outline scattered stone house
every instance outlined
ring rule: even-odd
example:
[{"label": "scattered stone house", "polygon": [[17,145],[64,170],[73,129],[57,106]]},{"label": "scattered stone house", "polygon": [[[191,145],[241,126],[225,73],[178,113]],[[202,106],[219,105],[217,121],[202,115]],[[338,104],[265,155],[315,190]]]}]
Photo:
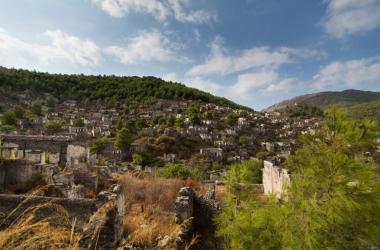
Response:
[{"label": "scattered stone house", "polygon": [[238,125],[243,127],[251,125],[250,124],[250,123],[247,119],[243,117],[239,117],[238,120]]},{"label": "scattered stone house", "polygon": [[201,149],[200,150],[200,155],[214,159],[215,159],[219,160],[223,158],[223,149],[221,148],[203,148]]}]

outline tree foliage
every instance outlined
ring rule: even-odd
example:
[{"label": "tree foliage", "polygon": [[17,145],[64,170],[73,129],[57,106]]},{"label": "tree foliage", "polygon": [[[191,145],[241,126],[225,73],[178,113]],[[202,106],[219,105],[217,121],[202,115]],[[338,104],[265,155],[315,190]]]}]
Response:
[{"label": "tree foliage", "polygon": [[195,180],[202,181],[206,179],[207,175],[207,168],[203,166],[198,166],[188,167],[182,164],[178,164],[170,163],[165,166],[157,171],[157,176],[169,179],[171,178],[175,178],[184,179],[191,178]]},{"label": "tree foliage", "polygon": [[151,164],[153,160],[150,156],[144,153],[136,153],[132,155],[133,163],[138,165],[145,166]]},{"label": "tree foliage", "polygon": [[231,165],[229,168],[228,174],[226,175],[225,179],[229,184],[233,185],[234,183],[245,184],[257,184],[262,183],[262,171],[263,165],[261,161],[253,160],[249,160],[244,162]]},{"label": "tree foliage", "polygon": [[364,157],[363,153],[373,142],[378,132],[377,124],[371,121],[356,121],[348,120],[340,110],[334,108],[327,111],[324,126],[318,135],[311,137],[303,138],[304,147],[296,152],[286,163],[286,167],[292,171],[291,183],[278,200],[273,194],[264,202],[260,200],[258,195],[247,195],[245,190],[229,189],[224,207],[222,211],[216,220],[219,226],[218,234],[223,238],[226,249],[368,249],[375,246],[380,246],[380,186],[379,177],[373,162],[368,157]]},{"label": "tree foliage", "polygon": [[238,120],[238,116],[236,114],[232,113],[231,113],[227,115],[225,119],[225,123],[230,126],[232,126],[236,125]]},{"label": "tree foliage", "polygon": [[84,127],[85,125],[84,120],[81,118],[77,118],[79,119],[75,119],[73,122],[73,126],[76,127]]},{"label": "tree foliage", "polygon": [[91,147],[90,149],[92,153],[99,154],[103,153],[107,146],[110,142],[110,139],[106,137],[99,137],[92,142]]},{"label": "tree foliage", "polygon": [[4,113],[3,114],[1,118],[1,122],[3,126],[10,126],[14,127],[17,126],[17,118],[14,112],[12,111],[8,111]]},{"label": "tree foliage", "polygon": [[44,128],[47,133],[50,134],[56,134],[62,131],[63,121],[59,120],[55,120],[53,121],[49,121],[44,124]]},{"label": "tree foliage", "polygon": [[42,105],[40,101],[34,101],[34,103],[33,101],[29,107],[29,111],[31,115],[39,117],[42,116]]},{"label": "tree foliage", "polygon": [[[24,70],[10,69],[0,67],[0,94],[9,95],[13,95],[23,92],[28,89],[34,94],[47,93],[58,100],[73,99],[89,102],[99,102],[107,104],[112,108],[125,101],[129,104],[138,103],[152,104],[159,99],[180,100],[189,100],[200,101],[238,108],[249,109],[230,101],[225,98],[217,97],[205,92],[192,88],[187,87],[179,83],[167,82],[161,79],[153,77],[141,77],[133,76],[129,77],[109,76],[96,76],[74,75],[52,74]],[[48,105],[53,104],[49,99]]]},{"label": "tree foliage", "polygon": [[115,147],[120,150],[125,150],[128,148],[132,141],[132,138],[130,133],[127,128],[123,128],[117,132],[117,134],[115,142]]}]

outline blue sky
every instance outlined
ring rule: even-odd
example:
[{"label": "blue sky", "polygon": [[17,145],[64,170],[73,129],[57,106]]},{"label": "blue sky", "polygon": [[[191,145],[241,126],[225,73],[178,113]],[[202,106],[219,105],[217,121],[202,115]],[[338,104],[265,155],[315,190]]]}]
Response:
[{"label": "blue sky", "polygon": [[151,75],[178,82],[221,96],[256,109],[261,109],[276,102],[301,94],[327,90],[359,89],[380,91],[380,0],[230,0],[5,0],[0,3],[0,66],[30,69],[58,73],[110,74],[121,75]]}]

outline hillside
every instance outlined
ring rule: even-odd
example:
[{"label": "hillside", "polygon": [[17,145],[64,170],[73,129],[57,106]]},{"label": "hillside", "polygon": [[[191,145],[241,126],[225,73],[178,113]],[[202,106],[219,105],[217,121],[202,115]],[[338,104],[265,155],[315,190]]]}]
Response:
[{"label": "hillside", "polygon": [[0,98],[4,104],[13,100],[17,100],[17,95],[26,93],[37,98],[41,97],[45,94],[49,94],[62,101],[69,99],[80,100],[86,102],[99,102],[107,104],[123,103],[153,103],[159,99],[176,100],[191,100],[198,101],[236,108],[249,109],[224,98],[214,96],[208,93],[192,88],[186,87],[184,84],[168,82],[156,77],[118,76],[71,75],[42,73],[33,71],[14,69],[8,69],[0,66]]},{"label": "hillside", "polygon": [[380,101],[380,92],[376,92],[356,90],[345,90],[340,92],[336,91],[323,92],[305,95],[296,97],[276,104],[269,107],[264,110],[267,111],[272,111],[282,109],[288,106],[292,106],[302,104],[306,104],[323,108],[324,107],[337,104],[348,105],[365,103],[373,101]]},{"label": "hillside", "polygon": [[360,104],[352,105],[347,107],[348,112],[351,117],[355,119],[362,119],[366,118],[380,121],[380,101],[373,101],[375,102],[371,102]]}]

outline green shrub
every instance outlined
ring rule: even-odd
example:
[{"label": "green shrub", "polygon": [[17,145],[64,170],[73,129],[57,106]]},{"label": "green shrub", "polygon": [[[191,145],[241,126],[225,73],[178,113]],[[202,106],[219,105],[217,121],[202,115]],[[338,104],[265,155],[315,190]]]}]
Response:
[{"label": "green shrub", "polygon": [[157,173],[157,176],[165,178],[179,178],[184,179],[192,177],[192,173],[191,169],[187,167],[182,164],[169,164],[163,168],[159,169]]},{"label": "green shrub", "polygon": [[133,163],[139,165],[145,166],[150,164],[154,161],[153,160],[149,155],[142,153],[136,153],[132,155]]},{"label": "green shrub", "polygon": [[105,150],[107,146],[110,142],[109,138],[105,137],[101,137],[94,140],[91,146],[91,152],[96,154],[100,154]]},{"label": "green shrub", "polygon": [[202,181],[206,179],[207,177],[207,168],[203,166],[188,167],[182,164],[169,164],[164,167],[158,170],[157,174],[159,177],[168,178],[179,178],[184,179],[191,178],[195,180]]}]

